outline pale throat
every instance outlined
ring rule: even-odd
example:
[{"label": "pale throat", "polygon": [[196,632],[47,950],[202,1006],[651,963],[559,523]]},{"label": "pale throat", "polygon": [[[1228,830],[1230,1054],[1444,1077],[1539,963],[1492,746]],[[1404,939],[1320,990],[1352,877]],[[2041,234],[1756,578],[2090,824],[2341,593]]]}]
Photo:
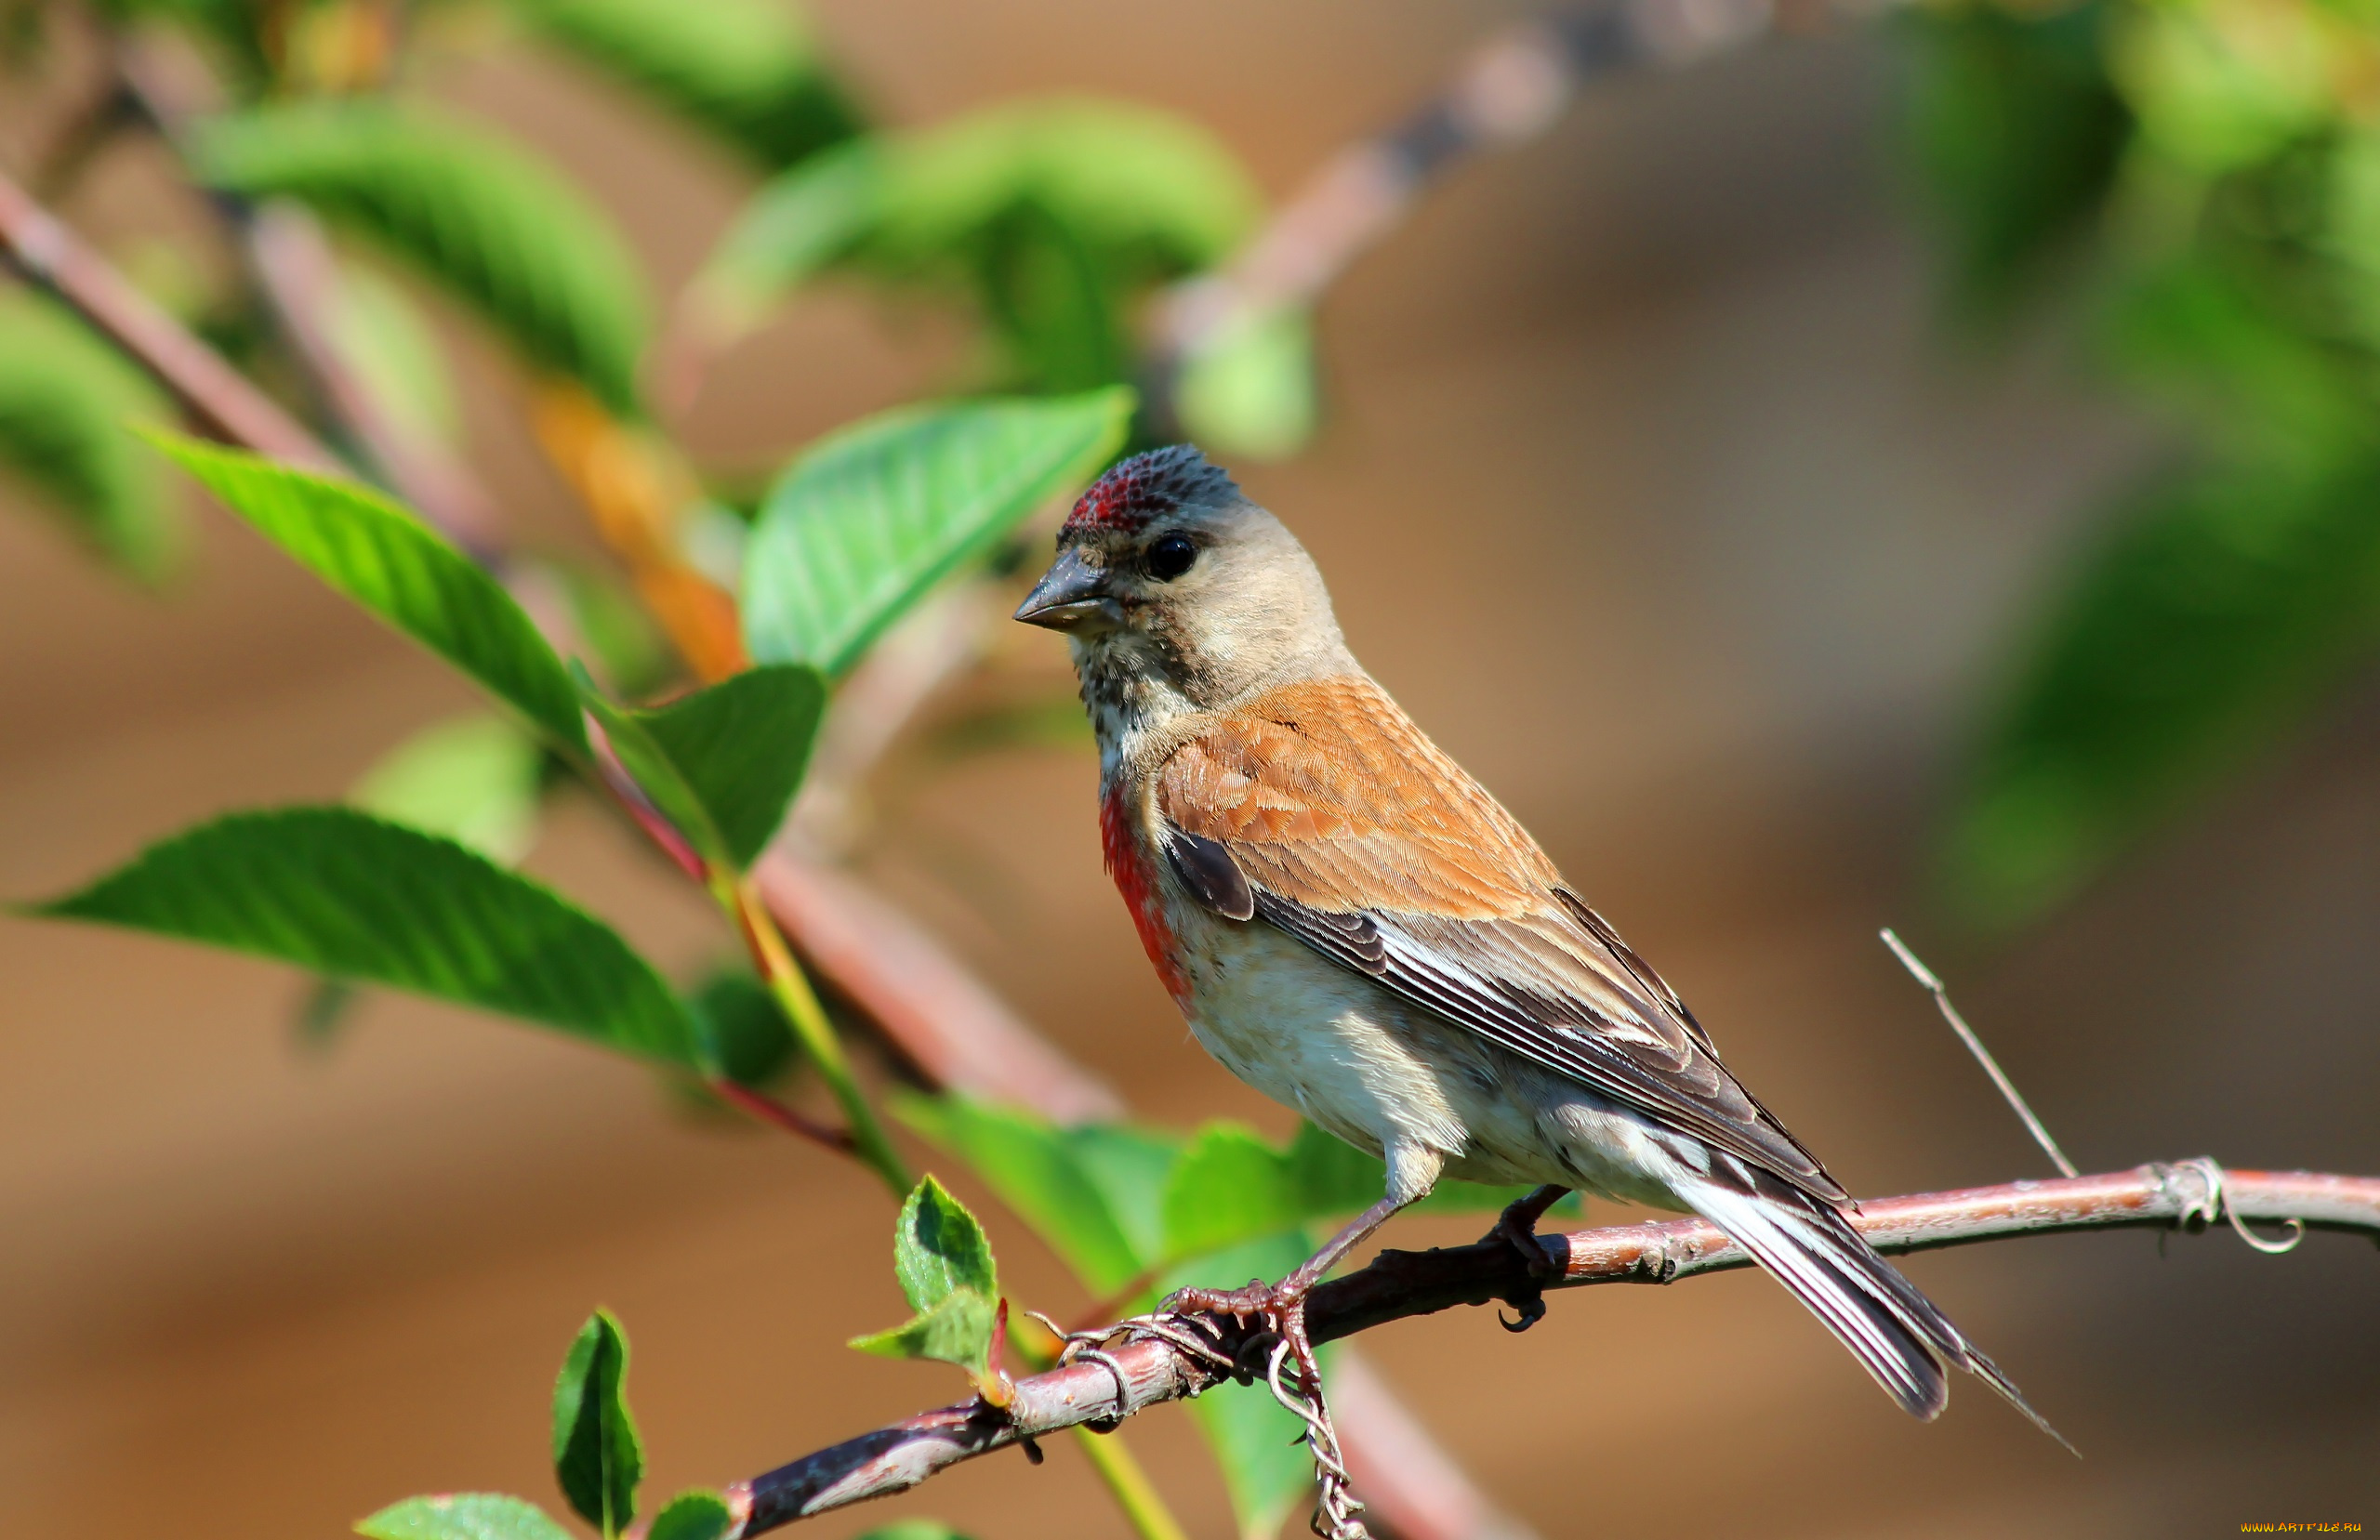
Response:
[{"label": "pale throat", "polygon": [[1113,780],[1131,759],[1143,741],[1199,709],[1160,665],[1156,645],[1144,636],[1112,631],[1096,637],[1072,638],[1081,696],[1099,746],[1103,780]]}]

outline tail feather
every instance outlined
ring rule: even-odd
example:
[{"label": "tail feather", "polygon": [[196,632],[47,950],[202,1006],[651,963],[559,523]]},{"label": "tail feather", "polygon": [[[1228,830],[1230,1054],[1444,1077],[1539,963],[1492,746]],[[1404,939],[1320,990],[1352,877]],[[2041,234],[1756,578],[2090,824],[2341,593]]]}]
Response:
[{"label": "tail feather", "polygon": [[1725,1232],[1790,1290],[1843,1342],[1903,1409],[1924,1420],[1937,1416],[1947,1403],[1946,1362],[1975,1374],[2044,1432],[2072,1452],[2072,1446],[2030,1406],[2013,1382],[1830,1205],[1801,1191],[1762,1182],[1754,1191],[1714,1178],[1674,1182],[1678,1197]]}]

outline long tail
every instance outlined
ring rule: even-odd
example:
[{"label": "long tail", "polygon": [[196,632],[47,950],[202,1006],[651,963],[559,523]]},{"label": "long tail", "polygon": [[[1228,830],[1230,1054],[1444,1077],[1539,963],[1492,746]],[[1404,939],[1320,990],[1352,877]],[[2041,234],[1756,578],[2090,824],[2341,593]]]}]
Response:
[{"label": "long tail", "polygon": [[2072,1446],[2030,1405],[2014,1383],[1897,1270],[1872,1248],[1832,1206],[1774,1179],[1755,1175],[1752,1191],[1699,1178],[1673,1183],[1677,1197],[1731,1237],[1817,1315],[1905,1411],[1924,1420],[1937,1416],[1947,1403],[1946,1362],[1974,1373],[2036,1426],[2072,1452]]}]

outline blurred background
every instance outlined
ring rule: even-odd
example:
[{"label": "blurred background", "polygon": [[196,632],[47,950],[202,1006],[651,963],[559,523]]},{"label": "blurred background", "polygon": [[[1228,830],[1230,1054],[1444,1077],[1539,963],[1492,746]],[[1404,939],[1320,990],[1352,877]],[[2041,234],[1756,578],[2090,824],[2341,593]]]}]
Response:
[{"label": "blurred background", "polygon": [[[2214,764],[2160,815],[2053,872],[1957,853],[1995,836],[1976,801],[2056,638],[2150,480],[2211,432],[2098,365],[2070,294],[2014,322],[1961,274],[1910,109],[1928,55],[1909,29],[1844,23],[1593,86],[1538,140],[1455,167],[1318,305],[1319,428],[1297,454],[1233,468],[1317,554],[1357,654],[1686,994],[1740,1074],[1862,1195],[2044,1176],[2044,1161],[1875,937],[1888,924],[1913,941],[2084,1171],[2206,1153],[2236,1165],[2379,1172],[2380,697],[2351,648],[2244,686],[2293,703],[2214,715],[2226,753],[2150,738],[2144,756]],[[842,1341],[895,1312],[880,1197],[811,1147],[689,1115],[640,1071],[556,1037],[390,995],[369,995],[326,1047],[292,1026],[308,986],[286,970],[165,942],[0,919],[0,1530],[324,1537],[416,1490],[547,1491],[544,1410],[559,1349],[593,1303],[628,1321],[655,1491],[736,1479],[951,1395],[947,1371],[848,1358]],[[1567,1296],[1526,1339],[1465,1310],[1371,1333],[1368,1356],[1495,1500],[1541,1533],[2157,1537],[2235,1533],[2244,1520],[2380,1520],[2380,1257],[2343,1236],[2264,1257],[2223,1233],[2054,1237],[1915,1258],[1908,1268],[2084,1453],[2078,1463],[1966,1384],[1937,1426],[1904,1419],[1778,1287],[1754,1275]],[[68,889],[163,833],[233,806],[335,797],[406,734],[471,704],[467,690],[193,495],[186,562],[159,596],[92,562],[11,482],[0,533],[0,895]],[[935,727],[1071,690],[1060,643],[1014,627],[888,759],[853,861],[1148,1119],[1289,1124],[1189,1042],[1099,867],[1088,740],[1062,732],[946,753]],[[1213,131],[1276,206],[1340,147],[1406,114],[1518,7],[1431,0],[1157,6],[810,0],[817,36],[879,121],[920,125],[1025,92],[1093,91],[1171,110]],[[664,295],[700,265],[752,184],[708,143],[549,47],[492,45],[442,54],[420,88],[532,143],[592,191]],[[843,421],[945,386],[971,344],[945,314],[828,285],[721,356],[674,421],[706,463],[756,467]],[[525,864],[686,969],[726,955],[732,940],[611,821],[564,799]],[[928,1512],[985,1537],[1122,1533],[1071,1446],[1038,1469],[1004,1454],[813,1528],[828,1537]],[[466,452],[515,526],[594,555],[491,347],[447,316]],[[151,142],[100,152],[57,208],[138,276],[206,221]],[[91,92],[92,50],[70,26],[0,96],[0,164],[33,165]],[[1178,1409],[1136,1420],[1136,1445],[1197,1534],[1231,1533],[1223,1493]],[[1019,1226],[986,1209],[1018,1294],[1083,1304]],[[2315,563],[2361,592],[2380,569],[2351,541]],[[1474,1221],[1401,1219],[1391,1244],[1468,1240]],[[2215,675],[2256,640],[2218,638],[2179,665]],[[2207,372],[2262,389],[2281,363]],[[2006,881],[1963,907],[1957,874]]]}]

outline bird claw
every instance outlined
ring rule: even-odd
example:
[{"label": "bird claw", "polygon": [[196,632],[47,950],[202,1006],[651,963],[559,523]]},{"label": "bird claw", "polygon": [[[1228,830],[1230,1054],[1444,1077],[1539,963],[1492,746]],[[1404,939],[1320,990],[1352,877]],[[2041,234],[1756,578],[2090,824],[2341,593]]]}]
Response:
[{"label": "bird claw", "polygon": [[1545,1316],[1548,1310],[1542,1296],[1543,1287],[1560,1282],[1565,1272],[1562,1265],[1550,1257],[1535,1232],[1538,1220],[1566,1190],[1544,1186],[1505,1206],[1483,1240],[1505,1242],[1520,1258],[1532,1285],[1525,1291],[1515,1291],[1505,1299],[1520,1312],[1517,1319],[1506,1318],[1499,1311],[1499,1323],[1508,1333],[1524,1333]]},{"label": "bird claw", "polygon": [[1517,1319],[1507,1318],[1500,1311],[1498,1315],[1499,1324],[1506,1331],[1516,1335],[1527,1331],[1545,1316],[1548,1310],[1540,1292],[1530,1293],[1518,1298],[1510,1298],[1506,1302],[1514,1306],[1520,1313]]}]

